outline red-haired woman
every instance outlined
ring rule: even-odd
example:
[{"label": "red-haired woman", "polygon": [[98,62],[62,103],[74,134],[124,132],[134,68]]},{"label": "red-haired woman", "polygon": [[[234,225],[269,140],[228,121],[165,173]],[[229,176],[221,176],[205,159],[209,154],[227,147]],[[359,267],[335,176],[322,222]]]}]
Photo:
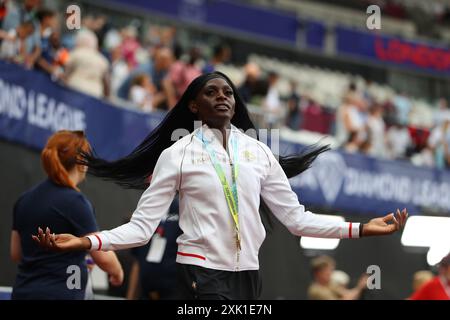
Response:
[{"label": "red-haired woman", "polygon": [[[79,236],[91,234],[98,230],[92,207],[89,201],[79,190],[78,186],[85,178],[87,167],[77,164],[77,159],[79,151],[90,152],[89,142],[81,131],[59,131],[50,137],[41,154],[41,161],[48,178],[22,195],[15,204],[13,215],[13,228],[11,238],[11,257],[13,261],[19,263],[17,277],[13,288],[12,299],[84,299],[88,273],[85,258],[86,252],[61,252],[56,254],[35,245],[31,236],[38,226],[52,226],[53,231],[60,233],[73,233]],[[91,254],[96,264],[110,275],[110,280],[113,285],[120,285],[123,280],[123,270],[114,252],[102,252],[98,251]]]}]

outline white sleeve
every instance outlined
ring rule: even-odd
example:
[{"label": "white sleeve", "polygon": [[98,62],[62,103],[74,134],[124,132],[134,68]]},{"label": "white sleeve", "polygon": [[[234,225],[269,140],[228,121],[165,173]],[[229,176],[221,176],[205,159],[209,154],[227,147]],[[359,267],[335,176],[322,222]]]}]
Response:
[{"label": "white sleeve", "polygon": [[171,149],[166,149],[161,154],[156,164],[150,185],[143,193],[131,218],[130,222],[108,231],[104,231],[88,236],[91,242],[91,250],[104,250],[102,251],[125,249],[145,245],[150,239],[162,218],[167,212],[173,200],[176,193],[179,167],[176,162],[180,157],[173,155]]},{"label": "white sleeve", "polygon": [[292,190],[287,177],[280,165],[269,149],[264,148],[270,163],[270,169],[261,186],[261,195],[269,208],[281,223],[283,223],[292,234],[299,236],[317,237],[326,238],[359,238],[359,223],[339,221],[316,215],[306,210],[304,206],[299,203],[297,196]]}]

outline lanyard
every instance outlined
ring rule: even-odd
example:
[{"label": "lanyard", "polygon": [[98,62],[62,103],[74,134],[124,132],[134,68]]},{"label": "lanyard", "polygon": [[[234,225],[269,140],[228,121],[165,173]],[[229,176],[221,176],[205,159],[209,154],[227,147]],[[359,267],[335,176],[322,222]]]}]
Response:
[{"label": "lanyard", "polygon": [[216,154],[212,149],[209,141],[205,140],[203,135],[199,129],[195,135],[202,141],[204,146],[210,157],[212,163],[218,176],[222,186],[227,203],[235,225],[236,233],[236,244],[239,251],[241,249],[240,238],[240,229],[238,215],[238,197],[237,188],[238,166],[238,150],[237,139],[232,137],[231,141],[233,148],[233,161],[231,162],[232,176],[232,183],[231,188],[227,180],[224,172],[222,168],[217,159]]}]

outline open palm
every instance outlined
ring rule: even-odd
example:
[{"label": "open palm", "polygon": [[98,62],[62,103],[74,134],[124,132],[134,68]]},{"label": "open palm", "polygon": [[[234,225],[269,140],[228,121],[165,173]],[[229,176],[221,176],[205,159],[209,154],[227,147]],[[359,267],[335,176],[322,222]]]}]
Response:
[{"label": "open palm", "polygon": [[397,214],[391,213],[383,217],[372,219],[368,223],[364,225],[363,232],[363,236],[384,235],[391,234],[403,228],[406,222],[408,214],[405,208],[401,213],[398,209]]},{"label": "open palm", "polygon": [[82,239],[71,234],[58,234],[56,235],[51,233],[49,228],[46,228],[45,234],[42,229],[38,227],[38,235],[32,235],[33,240],[38,243],[40,247],[51,250],[58,251],[74,251],[81,250],[85,249]]}]

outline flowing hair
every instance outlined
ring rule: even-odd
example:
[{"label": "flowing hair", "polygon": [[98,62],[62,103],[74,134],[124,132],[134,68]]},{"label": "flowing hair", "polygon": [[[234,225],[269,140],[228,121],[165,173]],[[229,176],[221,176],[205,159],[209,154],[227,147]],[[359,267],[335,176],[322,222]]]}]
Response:
[{"label": "flowing hair", "polygon": [[[171,146],[176,141],[172,141],[172,133],[178,129],[184,129],[191,133],[194,131],[194,121],[198,119],[195,114],[191,112],[188,106],[191,101],[195,99],[201,89],[208,81],[217,78],[222,78],[229,84],[233,91],[235,99],[235,113],[231,121],[233,125],[245,132],[250,129],[256,129],[250,117],[246,106],[233,83],[225,74],[218,71],[201,75],[192,81],[175,106],[168,113],[158,126],[152,131],[148,135],[133,151],[123,158],[113,161],[107,161],[97,157],[93,153],[82,152],[80,162],[89,167],[89,173],[95,176],[112,181],[124,187],[134,189],[143,189],[147,188],[156,163],[162,151]],[[330,149],[328,145],[323,146],[313,145],[305,149],[302,153],[285,156],[279,156],[279,162],[288,178],[294,177],[309,168],[318,155]]]}]

